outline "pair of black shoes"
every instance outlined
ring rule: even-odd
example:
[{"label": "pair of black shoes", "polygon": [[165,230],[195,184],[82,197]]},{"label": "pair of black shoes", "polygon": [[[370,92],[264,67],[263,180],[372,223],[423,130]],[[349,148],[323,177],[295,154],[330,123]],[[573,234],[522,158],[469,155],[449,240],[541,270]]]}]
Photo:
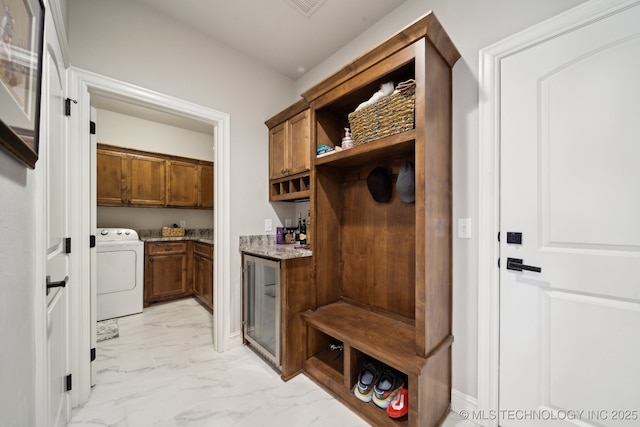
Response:
[{"label": "pair of black shoes", "polygon": [[358,382],[354,389],[354,394],[360,401],[367,402],[373,401],[380,408],[386,409],[395,396],[404,385],[404,376],[391,368],[384,366],[374,362],[366,362],[362,367],[358,376]]}]

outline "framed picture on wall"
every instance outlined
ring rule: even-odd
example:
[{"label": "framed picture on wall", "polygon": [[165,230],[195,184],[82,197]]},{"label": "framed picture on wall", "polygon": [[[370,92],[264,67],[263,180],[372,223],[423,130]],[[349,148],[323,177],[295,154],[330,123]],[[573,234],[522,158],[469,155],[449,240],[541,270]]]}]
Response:
[{"label": "framed picture on wall", "polygon": [[44,23],[44,5],[42,0],[2,0],[0,7],[0,145],[28,166],[33,169],[38,158],[38,150],[42,72],[42,58]]}]

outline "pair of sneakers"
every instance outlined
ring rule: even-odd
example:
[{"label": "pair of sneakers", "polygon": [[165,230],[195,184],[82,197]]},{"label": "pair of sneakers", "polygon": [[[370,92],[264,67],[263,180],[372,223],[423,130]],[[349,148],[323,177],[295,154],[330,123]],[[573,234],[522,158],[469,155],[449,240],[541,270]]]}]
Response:
[{"label": "pair of sneakers", "polygon": [[[403,375],[392,369],[373,362],[366,362],[362,367],[358,376],[358,382],[354,388],[354,394],[360,401],[367,402],[373,401],[379,407],[383,409],[387,409],[392,401],[403,387],[405,382]],[[405,408],[408,404],[405,394],[403,399]]]}]

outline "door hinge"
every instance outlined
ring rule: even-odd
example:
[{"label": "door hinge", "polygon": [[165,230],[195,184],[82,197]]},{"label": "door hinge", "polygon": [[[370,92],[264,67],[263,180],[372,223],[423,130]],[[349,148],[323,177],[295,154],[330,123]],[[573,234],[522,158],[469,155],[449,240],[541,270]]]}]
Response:
[{"label": "door hinge", "polygon": [[90,235],[90,248],[94,248],[96,245],[96,236],[94,235]]},{"label": "door hinge", "polygon": [[90,121],[90,133],[91,135],[95,135],[96,133],[96,123],[94,121]]},{"label": "door hinge", "polygon": [[65,252],[66,254],[70,254],[71,252],[71,238],[69,237],[70,238],[65,238],[64,241]]},{"label": "door hinge", "polygon": [[90,351],[90,361],[93,362],[96,358],[96,348],[91,348]]},{"label": "door hinge", "polygon": [[70,374],[65,377],[65,390],[67,391],[71,391],[72,389],[72,374]]},{"label": "door hinge", "polygon": [[66,98],[64,102],[65,102],[65,116],[70,116],[71,114],[71,102],[77,104],[77,100],[69,99],[71,98]]}]

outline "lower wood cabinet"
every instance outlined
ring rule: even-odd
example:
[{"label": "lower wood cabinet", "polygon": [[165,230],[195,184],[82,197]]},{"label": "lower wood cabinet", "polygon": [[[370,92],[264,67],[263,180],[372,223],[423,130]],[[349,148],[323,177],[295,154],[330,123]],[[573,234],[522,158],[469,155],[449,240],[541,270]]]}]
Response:
[{"label": "lower wood cabinet", "polygon": [[213,246],[209,244],[198,242],[193,242],[193,294],[196,299],[212,313],[213,307]]},{"label": "lower wood cabinet", "polygon": [[144,306],[154,303],[192,296],[212,313],[213,307],[213,274],[214,270],[213,259],[213,245],[208,243],[184,240],[186,241],[156,242],[145,242]]},{"label": "lower wood cabinet", "polygon": [[145,242],[145,268],[144,289],[145,293],[144,304],[146,307],[151,303],[175,299],[192,295],[192,291],[190,270],[189,241],[179,242]]}]

